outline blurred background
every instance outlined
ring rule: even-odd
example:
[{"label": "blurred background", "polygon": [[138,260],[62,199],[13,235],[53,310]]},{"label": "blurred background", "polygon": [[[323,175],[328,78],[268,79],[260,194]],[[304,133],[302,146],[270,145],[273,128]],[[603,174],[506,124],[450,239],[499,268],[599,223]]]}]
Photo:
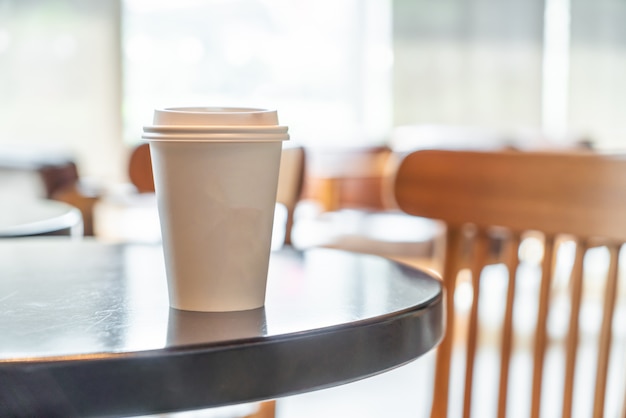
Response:
[{"label": "blurred background", "polygon": [[289,125],[293,144],[326,148],[390,144],[399,126],[418,126],[424,129],[463,127],[526,141],[591,141],[599,149],[616,149],[626,144],[626,128],[622,120],[626,110],[626,2],[618,0],[327,0],[314,1],[258,0],[19,0],[0,0],[0,151],[3,146],[71,151],[83,176],[103,182],[125,181],[127,148],[139,142],[142,126],[150,123],[154,107],[185,105],[240,105],[278,108],[282,124]]},{"label": "blurred background", "polygon": [[[602,152],[626,149],[626,0],[0,0],[0,209],[9,207],[17,194],[39,194],[80,207],[85,223],[85,234],[113,239],[158,242],[161,237],[153,193],[137,193],[129,183],[129,156],[141,141],[142,126],[151,124],[153,108],[176,106],[245,106],[275,108],[292,136],[287,146],[306,150],[304,192],[301,188],[303,165],[296,163],[284,213],[278,239],[292,239],[296,246],[325,245],[410,259],[434,260],[441,231],[439,223],[395,213],[382,192],[393,154],[417,148],[592,148]],[[310,416],[324,416],[323,405],[341,404],[360,411],[335,416],[396,416],[429,403],[415,396],[417,386],[409,381],[424,363],[416,363],[417,369],[406,367],[356,386],[302,396]],[[288,400],[281,411],[303,418],[301,404]],[[318,207],[300,206],[296,216],[294,207],[301,197],[318,199]],[[43,178],[46,191],[26,191]],[[13,172],[36,171],[36,181]],[[458,304],[469,307],[466,291]],[[397,405],[398,413],[388,411],[388,404]],[[293,236],[288,232],[295,216]]]}]

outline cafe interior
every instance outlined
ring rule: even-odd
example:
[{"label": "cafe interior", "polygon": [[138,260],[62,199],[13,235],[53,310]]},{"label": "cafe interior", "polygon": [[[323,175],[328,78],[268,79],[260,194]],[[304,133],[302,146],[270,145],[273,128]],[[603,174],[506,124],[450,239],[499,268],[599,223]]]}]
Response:
[{"label": "cafe interior", "polygon": [[[146,415],[164,417],[481,417],[626,417],[626,279],[620,262],[626,234],[626,25],[626,3],[619,0],[231,0],[0,0],[0,243],[36,236],[40,239],[94,240],[109,245],[161,246],[162,240],[149,145],[142,137],[142,128],[151,124],[154,109],[182,106],[246,107],[275,109],[290,134],[282,149],[271,247],[274,251],[330,249],[380,257],[427,273],[441,282],[446,296],[445,335],[435,348],[411,362],[367,378],[339,386],[236,405]],[[56,219],[36,219],[39,205]]]}]

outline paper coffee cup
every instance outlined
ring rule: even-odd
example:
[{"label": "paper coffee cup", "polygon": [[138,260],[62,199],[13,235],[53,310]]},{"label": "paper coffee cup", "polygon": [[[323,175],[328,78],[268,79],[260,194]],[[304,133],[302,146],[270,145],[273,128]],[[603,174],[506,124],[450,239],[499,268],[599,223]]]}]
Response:
[{"label": "paper coffee cup", "polygon": [[287,127],[278,126],[277,111],[251,108],[172,108],[155,110],[153,125],[144,127],[144,137],[150,144],[168,284],[170,306],[177,309],[196,311],[231,311],[255,309],[264,305],[282,141],[288,140]]}]

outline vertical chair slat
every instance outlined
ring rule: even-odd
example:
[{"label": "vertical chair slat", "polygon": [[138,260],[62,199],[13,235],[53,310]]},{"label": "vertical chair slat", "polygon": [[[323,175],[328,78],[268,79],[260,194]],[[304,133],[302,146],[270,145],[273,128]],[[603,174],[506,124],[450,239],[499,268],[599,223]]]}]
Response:
[{"label": "vertical chair slat", "polygon": [[473,381],[473,375],[478,333],[478,320],[480,293],[480,278],[482,271],[487,259],[489,246],[489,238],[485,230],[479,230],[474,239],[471,263],[471,268],[473,295],[468,328],[465,370],[465,387],[463,413],[463,418],[469,418],[471,414],[471,405]]},{"label": "vertical chair slat", "polygon": [[593,418],[600,418],[604,416],[604,408],[608,367],[611,346],[612,328],[612,322],[617,293],[619,246],[615,245],[609,245],[610,261],[609,268],[604,297],[604,309],[599,341],[598,358],[594,399],[594,409]]},{"label": "vertical chair slat", "polygon": [[576,242],[576,249],[574,262],[570,278],[570,311],[569,328],[566,343],[565,372],[564,389],[562,409],[562,418],[570,418],[572,415],[572,404],[578,346],[579,336],[579,317],[582,293],[583,264],[584,256],[588,248],[586,241]]},{"label": "vertical chair slat", "polygon": [[508,381],[513,335],[513,317],[515,294],[517,271],[519,264],[519,247],[521,239],[518,234],[515,234],[506,241],[506,264],[509,276],[507,287],[506,305],[502,331],[502,343],[500,367],[498,406],[497,418],[506,418],[507,397],[508,389]]},{"label": "vertical chair slat", "polygon": [[531,402],[531,418],[540,418],[540,413],[544,358],[547,345],[547,319],[549,310],[550,294],[552,279],[553,258],[555,241],[555,237],[550,235],[545,237],[544,242],[544,250],[542,266],[542,274],[539,299],[539,305],[536,328],[533,361],[532,393]]},{"label": "vertical chair slat", "polygon": [[626,388],[625,386],[625,391],[623,401],[621,416],[621,418],[626,418]]},{"label": "vertical chair slat", "polygon": [[446,254],[442,273],[446,304],[446,332],[438,348],[436,358],[436,368],[437,372],[434,377],[434,383],[433,398],[431,410],[431,417],[436,418],[447,417],[448,411],[450,372],[453,344],[455,315],[454,302],[454,296],[456,285],[456,279],[459,269],[459,263],[461,250],[463,243],[463,234],[461,228],[456,228],[452,226],[448,226],[446,233]]}]

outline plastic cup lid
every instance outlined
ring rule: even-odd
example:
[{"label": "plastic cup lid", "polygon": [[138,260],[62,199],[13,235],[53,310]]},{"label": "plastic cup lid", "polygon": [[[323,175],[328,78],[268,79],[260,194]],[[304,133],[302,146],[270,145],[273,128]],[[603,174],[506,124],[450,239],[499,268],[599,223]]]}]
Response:
[{"label": "plastic cup lid", "polygon": [[253,108],[217,107],[183,107],[179,108],[172,108],[158,109],[154,111],[153,125],[182,125],[205,126],[257,126],[278,125],[278,116],[276,110]]},{"label": "plastic cup lid", "polygon": [[144,126],[143,138],[152,141],[275,141],[288,140],[287,127],[278,125],[278,116],[276,110],[256,108],[221,107],[178,107],[174,108],[155,109],[152,126]]}]

